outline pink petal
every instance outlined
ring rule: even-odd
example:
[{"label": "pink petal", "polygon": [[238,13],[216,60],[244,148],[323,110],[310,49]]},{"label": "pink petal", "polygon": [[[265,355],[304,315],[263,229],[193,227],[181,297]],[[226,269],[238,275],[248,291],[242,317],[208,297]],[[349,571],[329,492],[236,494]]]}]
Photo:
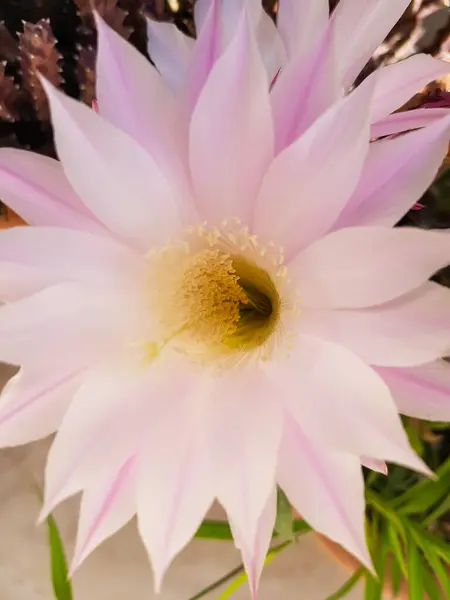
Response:
[{"label": "pink petal", "polygon": [[97,478],[93,486],[84,491],[81,503],[76,545],[70,571],[71,576],[90,553],[106,539],[110,537],[128,523],[136,512],[135,467],[137,458],[133,456],[125,461],[117,472],[110,476]]},{"label": "pink petal", "polygon": [[167,407],[146,436],[146,442],[140,455],[137,485],[138,518],[139,530],[152,563],[155,589],[159,591],[165,573],[175,555],[190,541],[214,499],[220,474],[215,472],[208,441],[208,430],[205,424],[205,405],[212,403],[210,381],[204,376],[203,382],[189,363],[178,367],[170,364],[159,376],[159,386],[157,402]]},{"label": "pink petal", "polygon": [[173,91],[180,92],[185,84],[187,71],[194,47],[195,41],[184,34],[172,23],[160,22],[147,19],[148,43],[148,50],[150,57],[166,83]]},{"label": "pink petal", "polygon": [[[229,466],[222,478],[218,498],[234,523],[245,535],[248,544],[257,536],[258,523],[267,501],[275,485],[275,474],[277,457],[282,431],[282,413],[277,398],[277,387],[261,372],[249,367],[246,373],[232,373],[223,376],[217,383],[218,388],[215,393],[217,417],[222,423],[222,437],[216,436],[217,445],[220,441]],[[224,439],[225,434],[229,440]]]},{"label": "pink petal", "polygon": [[337,85],[335,74],[335,63],[336,55],[330,29],[328,29],[317,43],[310,47],[308,52],[297,55],[281,70],[271,93],[276,139],[276,150],[280,151],[292,143],[327,109],[342,96],[341,86]]},{"label": "pink petal", "polygon": [[100,114],[116,126],[131,136],[147,150],[157,165],[171,182],[175,177],[181,191],[186,187],[187,156],[183,155],[183,143],[180,111],[175,96],[161,77],[145,57],[113,30],[97,15],[96,20],[98,35],[97,84],[96,88]]},{"label": "pink petal", "polygon": [[41,369],[37,370],[22,369],[7,383],[1,394],[0,413],[0,446],[5,447],[28,443],[45,437],[55,432],[58,428],[64,415],[71,403],[73,395],[80,384],[83,369],[72,368],[71,370],[60,371],[53,369],[44,373]]},{"label": "pink petal", "polygon": [[210,4],[202,27],[198,35],[197,40],[194,46],[188,67],[186,77],[188,109],[189,115],[193,112],[203,88],[215,64],[222,52],[222,38],[220,12],[220,0],[210,0]]},{"label": "pink petal", "polygon": [[13,228],[2,232],[0,239],[0,299],[11,301],[58,283],[74,281],[89,283],[101,286],[136,286],[139,281],[143,283],[146,276],[145,262],[143,258],[113,239],[79,231],[52,227],[36,227],[34,228]]},{"label": "pink petal", "polygon": [[259,10],[255,12],[257,17],[254,24],[257,43],[270,81],[272,81],[280,69],[286,62],[286,51],[278,30],[273,20],[264,10],[261,3],[258,1],[255,3]]},{"label": "pink petal", "polygon": [[371,137],[376,138],[395,134],[428,126],[450,115],[450,110],[445,108],[434,108],[432,109],[418,109],[402,112],[395,113],[373,124],[371,128]]},{"label": "pink petal", "polygon": [[401,219],[430,186],[447,152],[450,139],[450,116],[427,127],[393,139],[384,140],[371,144],[368,156],[358,186],[335,227],[374,225],[393,226]]},{"label": "pink petal", "polygon": [[410,0],[346,0],[339,3],[333,13],[332,20],[336,38],[336,46],[339,50],[340,70],[342,85],[348,89],[366,64],[376,49],[383,41],[409,5]]},{"label": "pink petal", "polygon": [[377,84],[375,89],[372,116],[372,123],[380,120],[402,106],[413,96],[427,84],[449,73],[450,69],[449,63],[424,54],[417,54],[397,63],[381,68],[377,73]]},{"label": "pink petal", "polygon": [[26,151],[17,149],[1,148],[0,153],[0,195],[4,203],[8,205],[28,223],[32,225],[44,225],[66,227],[83,230],[101,232],[105,230],[76,195],[65,176],[60,163],[53,159]]},{"label": "pink petal", "polygon": [[409,368],[377,368],[378,372],[390,388],[400,413],[420,419],[446,422],[450,420],[450,363],[441,360]]},{"label": "pink petal", "polygon": [[357,356],[342,346],[317,338],[301,335],[288,360],[270,367],[272,378],[279,381],[278,397],[285,406],[288,414],[297,421],[311,439],[334,450],[398,463],[423,472],[429,471],[410,446],[395,405],[388,388],[381,378]]},{"label": "pink petal", "polygon": [[160,407],[151,393],[158,390],[158,384],[154,369],[133,368],[124,368],[120,362],[105,363],[93,368],[76,395],[63,420],[49,454],[46,468],[45,495],[41,518],[45,517],[60,502],[82,489],[90,489],[100,481],[112,480],[124,463],[139,450],[152,423],[152,419],[157,419],[165,407]]},{"label": "pink petal", "polygon": [[449,353],[450,349],[450,289],[432,283],[426,283],[419,289],[394,301],[376,307],[359,310],[305,311],[303,315],[302,331],[342,344],[367,362],[374,365],[407,367],[429,362]]},{"label": "pink petal", "polygon": [[314,308],[327,307],[340,308],[357,308],[382,304],[409,292],[418,287],[436,272],[450,262],[450,236],[447,232],[422,230],[413,228],[353,227],[332,232],[314,243],[295,258],[289,265],[289,274],[296,281],[300,291],[303,306]]},{"label": "pink petal", "polygon": [[287,419],[284,436],[279,458],[278,482],[296,509],[314,529],[340,544],[354,555],[372,571],[372,565],[365,541],[364,523],[365,519],[364,484],[359,458],[346,453],[331,451],[312,442],[297,423]]},{"label": "pink petal", "polygon": [[329,5],[327,0],[308,0],[304,1],[294,0],[281,0],[277,14],[277,26],[282,39],[286,47],[289,60],[302,55],[315,45],[324,32],[328,23],[329,13]]},{"label": "pink petal", "polygon": [[249,532],[245,529],[245,523],[239,523],[239,516],[235,523],[232,511],[227,513],[236,547],[240,549],[248,578],[251,596],[252,600],[256,600],[257,596],[259,581],[270,545],[272,539],[276,515],[276,492],[274,488],[263,510],[258,522],[256,534],[249,536]]},{"label": "pink petal", "polygon": [[108,228],[146,250],[157,244],[163,243],[179,227],[177,201],[173,191],[150,156],[131,138],[98,115],[88,107],[66,96],[52,87],[47,81],[42,80],[50,102],[57,150],[68,179],[81,198]]},{"label": "pink petal", "polygon": [[66,368],[68,365],[81,364],[123,352],[124,345],[128,342],[138,340],[145,334],[144,323],[136,305],[124,292],[88,288],[78,283],[64,283],[48,288],[16,302],[4,305],[0,309],[0,360],[11,364],[30,366],[46,364],[60,365]]},{"label": "pink petal", "polygon": [[356,185],[369,147],[369,121],[367,107],[373,92],[373,85],[363,85],[346,98],[335,104],[311,126],[307,132],[275,158],[263,182],[256,205],[254,227],[256,232],[284,247],[288,259],[328,230],[342,210]]},{"label": "pink petal", "polygon": [[366,457],[362,457],[361,462],[362,465],[371,470],[387,476],[388,474],[388,469],[387,465],[384,461],[376,459]]},{"label": "pink petal", "polygon": [[206,219],[219,220],[225,218],[239,217],[248,220],[263,175],[271,159],[273,151],[273,136],[267,76],[247,18],[243,17],[234,38],[214,68],[202,92],[192,117],[190,137],[190,160],[192,176],[200,210]]}]

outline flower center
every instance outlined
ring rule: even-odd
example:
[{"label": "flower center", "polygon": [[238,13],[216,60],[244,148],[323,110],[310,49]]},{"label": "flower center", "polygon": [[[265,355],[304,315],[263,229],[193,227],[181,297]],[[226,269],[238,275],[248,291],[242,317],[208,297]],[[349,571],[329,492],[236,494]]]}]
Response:
[{"label": "flower center", "polygon": [[171,243],[150,253],[148,257],[150,266],[150,299],[152,310],[156,318],[157,340],[147,346],[147,356],[153,360],[167,344],[197,360],[221,359],[258,350],[263,358],[271,351],[271,339],[279,323],[283,305],[280,294],[281,283],[285,283],[286,269],[283,265],[283,255],[281,250],[276,251],[273,245],[260,246],[256,237],[249,235],[247,228],[241,228],[238,220],[223,222],[220,227],[207,228],[205,224],[188,230],[181,242]]}]

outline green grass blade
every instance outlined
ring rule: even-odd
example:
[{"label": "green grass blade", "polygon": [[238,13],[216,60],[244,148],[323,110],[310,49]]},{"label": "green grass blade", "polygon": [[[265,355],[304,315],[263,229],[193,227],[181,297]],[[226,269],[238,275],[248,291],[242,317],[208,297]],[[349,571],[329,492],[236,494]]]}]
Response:
[{"label": "green grass blade", "polygon": [[387,523],[387,544],[395,559],[395,560],[404,576],[407,580],[408,576],[408,573],[404,555],[404,551],[398,533],[392,525],[391,523]]},{"label": "green grass blade", "polygon": [[[227,541],[232,541],[233,539],[231,530],[229,525],[226,521],[204,520],[194,536],[198,539],[220,540]],[[297,535],[309,532],[311,529],[303,520],[299,519],[292,520],[292,527],[293,533]]]},{"label": "green grass blade", "polygon": [[362,566],[359,569],[355,571],[351,577],[347,579],[347,580],[336,592],[329,596],[328,596],[326,600],[339,600],[347,595],[361,579],[364,576],[365,570]]},{"label": "green grass blade", "polygon": [[409,600],[424,600],[424,585],[423,583],[424,569],[419,550],[413,539],[411,537],[408,546],[408,572],[409,576],[408,581],[408,596]]},{"label": "green grass blade", "polygon": [[51,573],[52,583],[54,595],[57,600],[73,600],[73,596],[71,583],[68,577],[68,569],[62,540],[54,518],[50,515],[47,519],[48,534],[50,549]]}]

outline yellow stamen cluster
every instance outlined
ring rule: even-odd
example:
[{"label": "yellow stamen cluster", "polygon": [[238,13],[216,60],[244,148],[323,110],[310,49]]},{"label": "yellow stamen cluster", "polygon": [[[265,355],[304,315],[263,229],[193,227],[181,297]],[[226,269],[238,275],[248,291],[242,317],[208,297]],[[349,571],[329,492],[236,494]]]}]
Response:
[{"label": "yellow stamen cluster", "polygon": [[152,312],[156,317],[158,332],[155,339],[145,344],[147,359],[154,360],[168,344],[196,360],[217,360],[228,363],[231,356],[238,360],[255,349],[261,358],[267,358],[272,352],[277,336],[271,335],[277,330],[282,308],[286,306],[281,299],[280,292],[288,284],[282,249],[278,249],[272,244],[261,245],[256,237],[252,234],[235,219],[221,223],[219,227],[208,227],[206,223],[190,228],[185,232],[182,240],[153,251],[149,254],[149,300]]}]

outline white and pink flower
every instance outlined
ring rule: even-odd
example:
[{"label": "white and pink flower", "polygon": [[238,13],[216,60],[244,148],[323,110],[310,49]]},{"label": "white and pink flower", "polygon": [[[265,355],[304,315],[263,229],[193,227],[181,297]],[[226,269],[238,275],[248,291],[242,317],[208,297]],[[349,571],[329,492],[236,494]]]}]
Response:
[{"label": "white and pink flower", "polygon": [[[277,484],[309,523],[370,565],[364,534],[364,489],[361,464],[383,470],[387,460],[428,472],[407,442],[398,413],[442,421],[450,418],[450,367],[441,359],[450,349],[450,291],[427,280],[450,261],[449,233],[393,227],[419,199],[439,169],[450,139],[450,113],[444,109],[390,115],[426,83],[450,71],[448,64],[421,54],[374,73],[352,92],[352,82],[408,4],[408,0],[342,0],[329,19],[328,0],[280,0],[277,30],[256,0],[199,0],[196,7],[197,41],[186,38],[173,25],[149,23],[150,53],[157,69],[97,17],[99,40],[97,91],[98,114],[43,82],[49,97],[59,161],[13,149],[0,149],[0,197],[33,226],[0,231],[0,359],[21,368],[4,390],[0,410],[0,445],[10,447],[58,432],[48,457],[44,514],[70,495],[83,491],[74,567],[137,513],[140,532],[153,566],[157,588],[172,559],[190,540],[215,498],[224,506],[244,560],[254,597],[274,523]],[[396,138],[372,142],[373,137],[411,129],[418,129]]]}]

